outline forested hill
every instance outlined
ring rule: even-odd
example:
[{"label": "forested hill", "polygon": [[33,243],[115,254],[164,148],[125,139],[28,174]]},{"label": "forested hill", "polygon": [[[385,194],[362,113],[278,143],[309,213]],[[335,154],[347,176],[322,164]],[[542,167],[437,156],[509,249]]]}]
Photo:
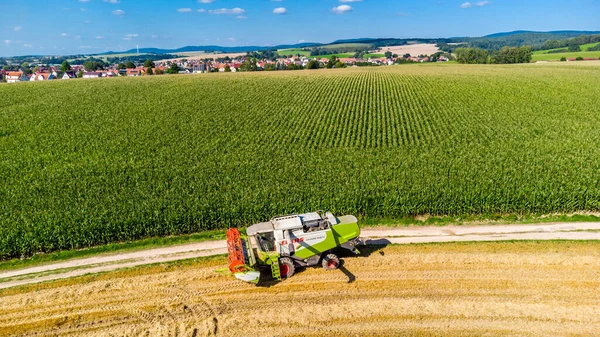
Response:
[{"label": "forested hill", "polygon": [[548,39],[563,39],[575,37],[583,35],[587,35],[600,34],[600,31],[585,31],[567,30],[561,31],[539,32],[533,31],[517,30],[519,31],[505,32],[497,33],[484,36],[483,38],[501,38],[506,37],[523,35],[524,36],[537,36],[544,37]]},{"label": "forested hill", "polygon": [[557,41],[564,40],[584,35],[600,34],[598,31],[563,31],[543,32],[521,31],[516,31],[514,32],[494,34],[479,38],[455,38],[451,39],[454,43],[464,42],[468,43],[468,46],[490,50],[497,50],[505,46],[509,46],[518,47],[528,45],[535,49],[541,49],[546,42],[552,40]]},{"label": "forested hill", "polygon": [[587,35],[600,34],[600,31],[578,31],[570,30],[545,32],[527,31],[517,31],[497,33],[480,37],[463,37],[441,38],[405,38],[401,39],[395,38],[364,38],[337,40],[331,43],[332,45],[354,43],[369,44],[373,47],[379,47],[395,45],[402,45],[416,43],[432,43],[448,47],[441,49],[449,51],[453,48],[448,46],[448,44],[463,44],[469,47],[474,47],[489,50],[498,50],[505,46],[514,47],[518,47],[528,45],[535,49],[541,49],[547,41],[560,41],[582,36]]}]

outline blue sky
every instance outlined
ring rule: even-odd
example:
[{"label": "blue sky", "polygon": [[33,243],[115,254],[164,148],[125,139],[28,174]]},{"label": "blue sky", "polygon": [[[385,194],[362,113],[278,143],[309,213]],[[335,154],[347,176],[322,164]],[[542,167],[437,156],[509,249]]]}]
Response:
[{"label": "blue sky", "polygon": [[433,37],[478,36],[504,31],[521,30],[600,30],[600,0],[492,0],[488,1],[438,0],[186,0],[0,0],[0,56],[34,54],[54,55],[121,51],[137,47],[177,48],[189,45],[222,45],[226,46],[291,44],[301,42],[330,42],[337,39],[367,37]]}]

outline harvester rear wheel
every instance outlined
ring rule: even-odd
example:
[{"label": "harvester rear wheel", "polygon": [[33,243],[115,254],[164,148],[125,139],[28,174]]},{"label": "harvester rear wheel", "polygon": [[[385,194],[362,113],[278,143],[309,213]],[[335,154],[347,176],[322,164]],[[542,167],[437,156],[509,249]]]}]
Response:
[{"label": "harvester rear wheel", "polygon": [[323,258],[322,263],[322,265],[325,270],[334,270],[339,268],[340,262],[339,258],[334,254],[328,254]]},{"label": "harvester rear wheel", "polygon": [[293,275],[295,271],[295,267],[293,261],[289,258],[280,258],[279,263],[280,273],[281,279],[286,279],[292,276],[294,276]]}]

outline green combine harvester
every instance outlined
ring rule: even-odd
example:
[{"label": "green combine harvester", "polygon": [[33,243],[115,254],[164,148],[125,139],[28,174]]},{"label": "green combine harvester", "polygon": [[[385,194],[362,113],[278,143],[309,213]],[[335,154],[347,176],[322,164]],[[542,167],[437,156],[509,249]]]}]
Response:
[{"label": "green combine harvester", "polygon": [[360,232],[356,217],[352,215],[337,217],[330,213],[315,212],[303,214],[278,217],[274,218],[270,221],[256,224],[247,228],[245,236],[234,227],[227,232],[227,240],[229,256],[229,270],[240,280],[257,284],[260,280],[261,272],[268,272],[276,282],[291,277],[295,272],[296,268],[313,266],[321,264],[325,270],[336,270],[340,265],[340,261],[336,253],[338,249],[345,249],[359,255],[356,245],[362,244],[359,239]]}]

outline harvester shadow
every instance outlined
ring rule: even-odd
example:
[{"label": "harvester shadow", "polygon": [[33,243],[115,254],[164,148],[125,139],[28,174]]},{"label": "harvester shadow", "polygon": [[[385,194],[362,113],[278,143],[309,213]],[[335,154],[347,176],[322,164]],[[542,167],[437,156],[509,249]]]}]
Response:
[{"label": "harvester shadow", "polygon": [[[374,240],[367,240],[364,245],[360,246],[360,255],[355,255],[344,249],[341,249],[336,252],[340,258],[367,258],[373,254],[378,253],[383,256],[385,254],[384,250],[391,242],[386,239],[378,239]],[[268,288],[282,282],[286,280],[278,281],[273,280],[270,274],[270,269],[267,269],[261,272],[261,277],[257,286]],[[348,279],[348,283],[352,283],[356,281],[356,276],[344,266],[344,260],[341,260],[338,268]],[[296,269],[295,274],[296,275],[303,273],[308,268],[319,268],[317,267],[304,267]]]},{"label": "harvester shadow", "polygon": [[341,262],[338,268],[341,271],[348,277],[348,282],[346,283],[352,283],[356,280],[356,276],[354,274],[344,267],[344,261],[341,261]]},{"label": "harvester shadow", "polygon": [[370,239],[363,241],[364,244],[359,247],[360,253],[357,257],[360,258],[367,258],[373,254],[378,252],[381,256],[385,255],[384,249],[392,243],[387,239]]}]

